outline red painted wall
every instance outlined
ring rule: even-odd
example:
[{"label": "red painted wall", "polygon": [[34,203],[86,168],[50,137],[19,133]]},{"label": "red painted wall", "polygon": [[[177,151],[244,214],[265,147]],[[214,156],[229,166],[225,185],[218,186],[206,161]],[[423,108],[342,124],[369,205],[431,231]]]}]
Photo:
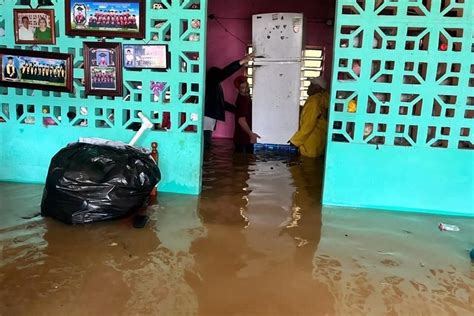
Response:
[{"label": "red painted wall", "polygon": [[[305,30],[306,38],[305,45],[320,46],[325,47],[325,54],[324,77],[329,81],[331,75],[333,36],[333,26],[326,25],[325,20],[334,20],[335,0],[236,0],[232,1],[216,0],[208,0],[208,14],[216,15],[217,19],[208,19],[207,42],[207,68],[214,66],[222,67],[233,61],[241,58],[245,53],[247,44],[251,44],[252,39],[251,18],[253,14],[279,12],[302,12],[306,19],[306,26]],[[232,113],[227,112],[225,123],[219,121],[213,137],[232,138],[234,125],[234,118]],[[243,74],[243,70],[227,80],[222,84],[226,99],[229,103],[234,103],[237,93],[232,83],[235,76]]]}]

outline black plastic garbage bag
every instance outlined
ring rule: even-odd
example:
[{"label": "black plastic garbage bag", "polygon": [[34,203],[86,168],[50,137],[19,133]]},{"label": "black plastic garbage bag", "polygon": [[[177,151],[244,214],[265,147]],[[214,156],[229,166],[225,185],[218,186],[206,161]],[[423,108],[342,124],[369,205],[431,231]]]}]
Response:
[{"label": "black plastic garbage bag", "polygon": [[161,178],[160,172],[156,164],[149,154],[144,151],[125,144],[117,145],[109,145],[117,143],[98,144],[79,142],[69,145],[61,150],[53,157],[49,168],[41,204],[41,215],[52,217],[69,224],[80,224],[122,217],[127,215],[145,205],[149,194]]}]

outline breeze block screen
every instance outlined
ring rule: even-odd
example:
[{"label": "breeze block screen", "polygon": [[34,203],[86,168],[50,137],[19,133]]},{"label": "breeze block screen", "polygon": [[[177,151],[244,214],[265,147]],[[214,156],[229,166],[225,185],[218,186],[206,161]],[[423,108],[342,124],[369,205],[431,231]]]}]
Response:
[{"label": "breeze block screen", "polygon": [[[96,137],[127,142],[131,140],[140,123],[138,112],[142,111],[153,123],[153,129],[146,132],[136,145],[150,148],[152,142],[158,142],[159,164],[163,177],[158,186],[160,191],[197,194],[201,187],[203,87],[205,68],[205,33],[207,0],[143,0],[145,14],[143,39],[127,38],[110,32],[104,33],[104,37],[82,35],[66,35],[66,4],[79,1],[29,0],[0,0],[0,27],[5,31],[0,34],[0,48],[12,48],[45,52],[69,53],[73,55],[73,92],[58,92],[15,87],[0,87],[0,181],[44,182],[51,157],[61,148],[81,137]],[[167,69],[154,69],[126,68],[122,65],[121,96],[86,95],[83,42],[98,42],[128,44],[165,44],[168,51]],[[14,21],[14,9],[43,9],[54,10],[55,44],[16,44],[15,31],[20,25]],[[87,0],[81,2],[80,7],[71,8],[72,12],[90,9],[90,17],[97,3],[110,5],[111,1],[95,1]],[[122,15],[122,10],[106,9],[100,15]],[[111,17],[122,24],[123,17]],[[138,2],[117,0],[116,3]],[[109,75],[105,80],[113,80]]]},{"label": "breeze block screen", "polygon": [[334,71],[331,89],[331,103],[323,201],[327,205],[375,208],[474,216],[474,66],[473,39],[474,1],[466,0],[338,0],[336,10]]}]

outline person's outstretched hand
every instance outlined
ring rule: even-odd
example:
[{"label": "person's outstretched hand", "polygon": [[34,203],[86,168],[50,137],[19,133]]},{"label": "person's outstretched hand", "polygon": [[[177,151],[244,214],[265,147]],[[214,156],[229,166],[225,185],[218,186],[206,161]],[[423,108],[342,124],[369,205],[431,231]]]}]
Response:
[{"label": "person's outstretched hand", "polygon": [[250,142],[253,144],[257,143],[257,139],[260,138],[261,138],[258,134],[254,133],[253,132],[250,136]]},{"label": "person's outstretched hand", "polygon": [[251,53],[246,55],[239,61],[240,65],[242,65],[247,64],[247,63],[255,58],[255,52],[253,52]]}]

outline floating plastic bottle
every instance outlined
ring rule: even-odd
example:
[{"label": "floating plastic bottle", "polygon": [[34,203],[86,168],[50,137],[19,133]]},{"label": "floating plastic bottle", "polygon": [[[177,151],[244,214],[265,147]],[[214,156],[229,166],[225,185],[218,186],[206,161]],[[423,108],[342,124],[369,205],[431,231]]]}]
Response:
[{"label": "floating plastic bottle", "polygon": [[443,223],[439,223],[438,227],[440,231],[447,231],[456,232],[460,231],[460,228],[454,225],[445,224]]}]

